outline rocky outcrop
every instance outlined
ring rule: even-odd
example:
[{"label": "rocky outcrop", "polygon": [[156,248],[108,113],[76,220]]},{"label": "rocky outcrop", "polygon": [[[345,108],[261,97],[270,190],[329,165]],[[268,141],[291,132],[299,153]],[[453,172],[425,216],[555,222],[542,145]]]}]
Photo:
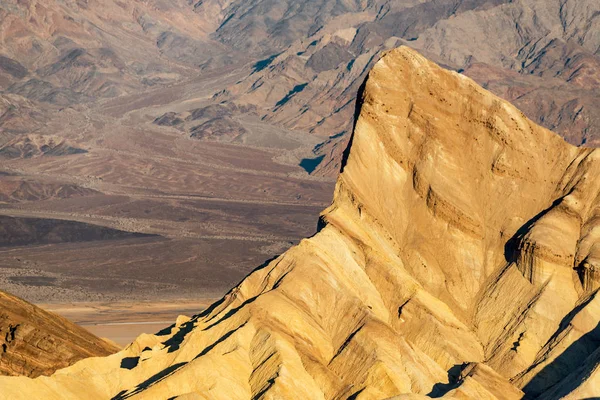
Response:
[{"label": "rocky outcrop", "polygon": [[51,374],[58,369],[68,366],[84,358],[95,356],[106,356],[119,350],[116,346],[96,337],[84,329],[70,322],[63,318],[45,311],[16,297],[0,291],[0,374],[5,375],[21,375],[32,377]]},{"label": "rocky outcrop", "polygon": [[211,119],[192,128],[190,133],[192,138],[214,140],[227,139],[232,140],[248,132],[247,131],[242,124],[231,118],[227,117]]},{"label": "rocky outcrop", "polygon": [[318,233],[261,267],[203,313],[190,319],[184,318],[155,335],[142,335],[123,351],[109,357],[86,359],[47,378],[0,378],[0,396],[13,399],[37,397],[51,399],[102,398],[311,399],[363,399],[444,397],[457,399],[582,398],[597,396],[600,309],[595,268],[600,157],[598,151],[573,147],[551,132],[534,124],[513,106],[481,88],[463,75],[440,68],[404,46],[386,54],[375,64],[360,92],[358,116],[335,191],[333,204],[321,214]]},{"label": "rocky outcrop", "polygon": [[85,153],[88,151],[77,147],[70,144],[63,138],[51,135],[44,135],[30,134],[17,137],[0,147],[0,158],[6,158],[10,159],[19,158],[30,158],[40,156],[62,156]]}]

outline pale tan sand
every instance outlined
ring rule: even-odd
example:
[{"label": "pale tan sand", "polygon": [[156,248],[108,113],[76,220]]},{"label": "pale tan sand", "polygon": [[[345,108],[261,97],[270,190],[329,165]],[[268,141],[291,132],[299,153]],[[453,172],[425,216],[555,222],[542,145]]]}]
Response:
[{"label": "pale tan sand", "polygon": [[100,337],[105,338],[123,347],[130,343],[142,333],[155,333],[175,322],[176,318],[180,315],[192,316],[199,313],[212,303],[213,299],[202,299],[198,300],[180,300],[164,302],[141,302],[85,303],[37,304],[44,309],[56,313],[74,322]]},{"label": "pale tan sand", "polygon": [[168,321],[154,323],[150,322],[142,322],[138,323],[134,322],[126,323],[113,323],[89,325],[80,325],[99,337],[107,339],[113,342],[123,348],[136,339],[141,333],[155,333],[172,324],[174,322]]}]

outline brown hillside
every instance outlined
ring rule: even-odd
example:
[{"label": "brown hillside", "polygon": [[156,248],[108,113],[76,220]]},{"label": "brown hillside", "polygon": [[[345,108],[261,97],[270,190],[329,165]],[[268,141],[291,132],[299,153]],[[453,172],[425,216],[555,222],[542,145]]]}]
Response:
[{"label": "brown hillside", "polygon": [[95,356],[106,356],[117,351],[117,347],[99,338],[82,328],[57,315],[49,313],[16,297],[0,291],[0,375],[24,375],[30,377],[53,374],[57,369],[66,367],[84,358]]}]

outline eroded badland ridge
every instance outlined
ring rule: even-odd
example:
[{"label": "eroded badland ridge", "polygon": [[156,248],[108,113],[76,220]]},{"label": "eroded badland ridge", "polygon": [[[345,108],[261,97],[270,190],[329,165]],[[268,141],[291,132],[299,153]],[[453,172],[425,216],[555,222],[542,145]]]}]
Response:
[{"label": "eroded badland ridge", "polygon": [[118,347],[101,339],[96,337],[84,329],[56,315],[43,310],[18,298],[4,292],[0,290],[0,374],[5,375],[19,375],[31,377],[36,377],[42,375],[50,375],[58,369],[66,367],[84,358],[98,356],[106,356],[118,351]]},{"label": "eroded badland ridge", "polygon": [[80,397],[104,399],[147,398],[226,399],[276,398],[299,399],[363,399],[440,397],[484,399],[563,398],[579,399],[598,395],[600,381],[598,239],[600,153],[596,150],[573,147],[553,133],[532,123],[518,110],[460,74],[440,68],[406,46],[388,53],[374,65],[361,92],[358,118],[331,206],[322,213],[319,232],[253,273],[205,312],[190,319],[181,317],[174,325],[154,335],[143,335],[123,351],[105,358],[89,358],[49,376],[32,380],[24,377],[0,378],[0,394],[5,398],[75,399]]}]

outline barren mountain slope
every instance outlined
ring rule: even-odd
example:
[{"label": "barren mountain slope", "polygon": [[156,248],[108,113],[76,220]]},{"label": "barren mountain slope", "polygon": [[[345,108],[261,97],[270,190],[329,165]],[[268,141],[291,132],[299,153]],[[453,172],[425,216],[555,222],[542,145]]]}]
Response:
[{"label": "barren mountain slope", "polygon": [[[209,39],[207,29],[211,26],[202,16],[193,13],[189,4],[185,0],[169,1],[160,0],[144,1],[100,1],[95,0],[75,1],[2,0],[0,4],[0,86],[2,93],[0,144],[10,138],[9,134],[31,133],[31,129],[40,128],[35,123],[50,117],[50,113],[64,107],[89,103],[97,99],[117,97],[146,90],[152,87],[170,84],[199,73],[198,65],[224,51],[224,46]],[[37,111],[28,114],[32,102]]]},{"label": "barren mountain slope", "polygon": [[[314,150],[316,156],[324,156],[317,172],[334,175],[339,168],[340,157],[350,130],[349,122],[354,106],[354,96],[367,71],[376,60],[380,51],[406,43],[441,63],[466,74],[496,94],[514,103],[536,122],[559,133],[573,144],[598,145],[600,92],[600,3],[594,0],[569,1],[555,0],[498,0],[472,1],[468,0],[341,2],[295,2],[294,6],[274,6],[270,0],[241,1],[233,1],[225,10],[223,23],[213,36],[228,44],[249,46],[259,53],[270,46],[272,52],[254,67],[248,77],[217,96],[218,100],[232,100],[240,104],[255,105],[266,120],[290,128],[335,136]],[[238,29],[248,29],[261,31],[252,35],[235,35]],[[294,41],[290,32],[297,32]]]},{"label": "barren mountain slope", "polygon": [[[238,113],[256,113],[272,125],[320,134],[324,142],[314,149],[318,174],[335,175],[347,139],[356,91],[380,51],[408,43],[441,63],[462,71],[496,94],[518,105],[532,120],[565,136],[572,144],[597,144],[600,96],[600,6],[596,0],[435,0],[372,1],[356,0],[282,1],[264,0],[146,1],[53,1],[48,2],[7,0],[0,2],[3,38],[0,42],[0,86],[3,90],[0,107],[0,144],[15,135],[41,129],[51,113],[60,108],[145,91],[149,98],[166,97],[172,83],[232,64],[242,78],[213,98],[217,101],[232,101],[245,106]],[[236,120],[221,118],[215,121],[194,124],[183,129],[193,137],[205,140],[239,141],[242,128]],[[185,93],[176,93],[171,112],[186,107]],[[151,87],[164,89],[162,94],[148,92]]]},{"label": "barren mountain slope", "polygon": [[22,375],[33,377],[52,374],[56,370],[70,365],[84,358],[95,356],[106,356],[117,351],[117,347],[99,338],[82,328],[57,315],[49,313],[16,297],[0,291],[0,374],[5,375]]},{"label": "barren mountain slope", "polygon": [[320,232],[254,272],[207,311],[190,319],[180,317],[176,324],[154,335],[143,335],[122,352],[108,357],[84,360],[47,378],[0,378],[0,392],[4,398],[94,398],[164,398],[241,399],[259,398],[338,399],[420,398],[425,395],[450,398],[497,399],[538,398],[584,398],[598,395],[600,379],[600,316],[598,264],[599,151],[573,147],[548,130],[535,125],[516,108],[477,86],[471,79],[437,66],[404,46],[387,54],[373,67],[360,94],[358,118],[331,206],[321,214]]},{"label": "barren mountain slope", "polygon": [[[0,287],[31,302],[116,301],[138,299],[166,301],[171,298],[218,298],[266,258],[273,257],[315,230],[314,214],[330,202],[334,181],[309,177],[297,164],[304,156],[294,156],[297,149],[308,154],[319,139],[262,123],[256,115],[237,115],[219,119],[211,98],[214,93],[244,77],[239,67],[260,56],[237,52],[208,36],[217,22],[213,13],[194,13],[192,3],[186,0],[0,0],[0,215],[49,221],[66,220],[62,227],[76,227],[78,222],[155,236],[151,239],[81,242],[76,245],[65,240],[47,245],[28,243],[27,248],[3,246],[0,250]],[[187,121],[188,133],[157,118],[171,110],[182,111],[193,108]],[[45,285],[29,285],[27,281],[14,282],[25,274]],[[209,141],[242,136],[234,145]],[[248,144],[243,138],[254,135]]]}]

